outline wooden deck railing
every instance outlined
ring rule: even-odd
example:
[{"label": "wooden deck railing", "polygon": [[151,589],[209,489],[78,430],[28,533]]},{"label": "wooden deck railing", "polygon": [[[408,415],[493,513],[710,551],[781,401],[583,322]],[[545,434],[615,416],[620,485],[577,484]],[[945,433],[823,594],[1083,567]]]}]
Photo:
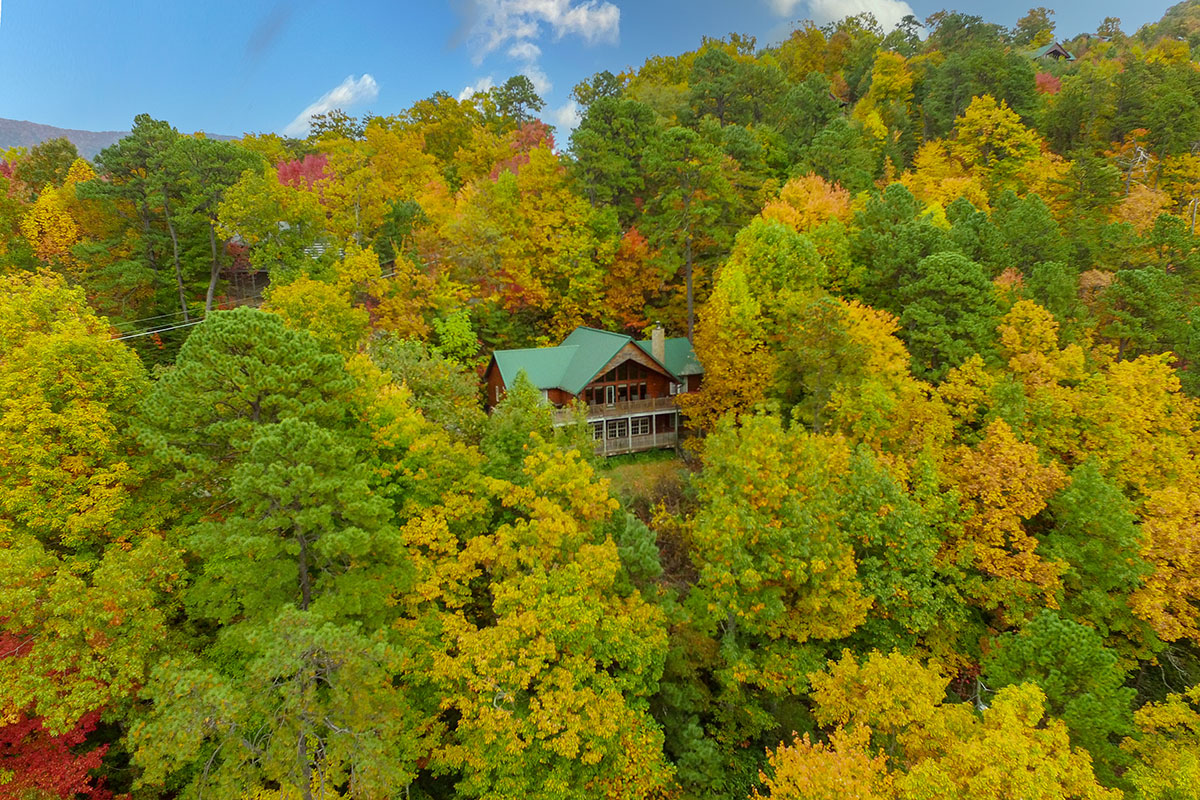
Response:
[{"label": "wooden deck railing", "polygon": [[[676,396],[668,396],[634,401],[618,402],[610,406],[604,405],[588,405],[587,410],[587,420],[596,420],[662,411],[673,411],[677,409]],[[562,424],[572,420],[572,411],[568,407],[554,411],[554,424]]]},{"label": "wooden deck railing", "polygon": [[656,449],[674,447],[677,441],[677,435],[674,431],[654,434],[638,435],[600,440],[595,442],[595,451],[597,455],[608,456],[639,452]]}]

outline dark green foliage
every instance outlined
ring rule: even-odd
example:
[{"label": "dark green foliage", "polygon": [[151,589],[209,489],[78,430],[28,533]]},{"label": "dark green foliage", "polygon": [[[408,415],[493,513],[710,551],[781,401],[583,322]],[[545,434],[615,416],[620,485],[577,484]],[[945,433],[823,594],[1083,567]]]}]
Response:
[{"label": "dark green foliage", "polygon": [[1078,298],[1079,290],[1079,273],[1064,263],[1056,261],[1043,261],[1035,265],[1030,271],[1025,283],[1025,291],[1027,296],[1051,312],[1061,324],[1067,325],[1081,316],[1083,310]]},{"label": "dark green foliage", "polygon": [[1130,501],[1102,475],[1096,461],[1088,460],[1072,471],[1070,484],[1049,503],[1054,527],[1041,538],[1046,557],[1065,562],[1063,612],[1079,622],[1094,627],[1105,641],[1122,641],[1121,656],[1128,658],[1155,649],[1154,637],[1145,624],[1134,617],[1126,599],[1139,587],[1149,568],[1139,555],[1141,541]]},{"label": "dark green foliage", "polygon": [[832,94],[832,88],[827,76],[813,71],[803,81],[792,86],[782,100],[779,122],[779,128],[795,160],[819,133],[835,119],[841,115],[841,104]]},{"label": "dark green foliage", "polygon": [[984,267],[989,277],[995,278],[1013,265],[1012,256],[1006,246],[1004,235],[986,212],[978,211],[966,198],[958,198],[946,208],[947,219],[951,222],[949,237],[956,249],[965,256]]},{"label": "dark green foliage", "polygon": [[997,47],[970,46],[963,51],[950,54],[942,65],[936,68],[927,80],[923,105],[926,138],[946,137],[952,129],[955,119],[965,111],[974,97],[991,94],[997,101],[1003,101],[1024,119],[1031,117],[1035,107],[1035,71],[1029,59],[1020,53],[1006,51]]},{"label": "dark green foliage", "polygon": [[643,162],[646,152],[657,134],[653,109],[642,103],[603,94],[589,105],[579,125],[571,135],[572,171],[594,207],[614,207],[622,224],[628,225],[636,218],[638,201],[644,200],[646,195]]},{"label": "dark green foliage", "polygon": [[379,258],[381,265],[391,262],[399,256],[412,256],[413,252],[412,236],[417,229],[428,222],[428,218],[419,204],[413,200],[393,200],[388,205],[388,211],[375,237],[372,246]]},{"label": "dark green foliage", "polygon": [[876,159],[868,149],[859,128],[846,119],[837,117],[817,133],[809,145],[801,149],[797,157],[797,165],[793,170],[795,174],[814,172],[833,183],[837,183],[852,192],[862,191],[870,187],[876,175]]},{"label": "dark green foliage", "polygon": [[976,352],[987,357],[993,352],[996,325],[999,313],[991,284],[980,265],[957,253],[939,253],[919,260],[913,273],[905,277],[898,291],[904,309],[900,316],[903,335],[913,359],[914,371],[933,380],[941,379],[950,368],[960,364]]},{"label": "dark green foliage", "polygon": [[1115,785],[1118,771],[1129,759],[1117,746],[1121,737],[1133,733],[1132,708],[1135,690],[1124,687],[1124,671],[1119,667],[1116,653],[1104,646],[1104,640],[1094,629],[1062,617],[1049,610],[1043,610],[1017,634],[1007,634],[999,639],[997,650],[984,661],[984,681],[991,690],[1027,681],[1037,683],[1047,695],[1047,712],[1062,719],[1069,729],[1073,743],[1088,750],[1093,756],[1098,777],[1107,784]]},{"label": "dark green foliage", "polygon": [[1133,357],[1139,354],[1159,352],[1187,346],[1191,339],[1190,321],[1181,304],[1183,287],[1180,277],[1169,273],[1159,266],[1149,266],[1142,269],[1129,269],[1120,271],[1111,285],[1104,290],[1100,304],[1104,312],[1100,330],[1117,343],[1119,356]]},{"label": "dark green foliage", "polygon": [[965,610],[962,601],[937,573],[934,564],[942,540],[934,520],[897,482],[866,448],[860,448],[854,455],[839,498],[839,526],[846,531],[854,542],[858,573],[864,592],[876,598],[867,620],[852,638],[865,651],[869,649],[912,651],[918,641],[936,629],[952,631]]},{"label": "dark green foliage", "polygon": [[345,428],[350,411],[348,396],[355,382],[345,373],[340,356],[323,353],[315,340],[306,333],[287,328],[279,316],[245,307],[230,311],[212,313],[185,343],[174,367],[163,372],[143,401],[137,434],[158,463],[176,471],[170,479],[184,497],[207,497],[215,506],[225,503],[230,469],[248,454],[259,428],[291,418],[331,429]]},{"label": "dark green foliage", "polygon": [[998,200],[991,219],[1003,238],[1011,264],[1027,275],[1034,265],[1044,261],[1070,262],[1071,253],[1060,228],[1044,202],[1036,195],[1019,198],[1011,192],[1005,192]]},{"label": "dark green foliage", "polygon": [[892,183],[881,195],[871,197],[862,211],[855,215],[855,225],[858,229],[851,239],[851,257],[863,270],[861,296],[866,303],[898,313],[904,307],[899,292],[901,283],[909,279],[909,274],[920,260],[932,254],[952,249],[954,245],[945,232],[921,218],[921,204],[903,185]]},{"label": "dark green foliage", "polygon": [[14,172],[17,179],[26,184],[36,196],[47,186],[57,187],[62,185],[72,164],[80,156],[74,144],[66,138],[48,139],[36,145],[25,156],[18,160]]}]

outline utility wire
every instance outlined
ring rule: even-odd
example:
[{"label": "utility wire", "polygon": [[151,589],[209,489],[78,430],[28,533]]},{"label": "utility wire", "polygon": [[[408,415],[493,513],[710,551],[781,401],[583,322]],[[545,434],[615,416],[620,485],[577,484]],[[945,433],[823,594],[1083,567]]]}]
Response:
[{"label": "utility wire", "polygon": [[164,318],[180,316],[184,313],[181,309],[173,312],[149,317],[131,320],[126,320],[110,323],[115,326],[126,325],[133,325],[138,323],[151,321]]},{"label": "utility wire", "polygon": [[134,333],[130,333],[112,338],[113,341],[118,341],[156,334],[201,324],[205,319],[200,319],[191,321],[171,326],[148,330]]},{"label": "utility wire", "polygon": [[[155,328],[133,333],[125,333],[119,336],[111,337],[111,341],[119,341],[161,333],[189,327],[202,323],[206,318],[202,317],[188,322]],[[183,312],[177,311],[170,314],[165,314],[117,324],[130,324],[136,322],[142,322],[176,316]],[[242,305],[259,308],[264,300],[260,295],[255,303],[247,303]],[[396,276],[397,270],[380,276],[380,279]]]}]

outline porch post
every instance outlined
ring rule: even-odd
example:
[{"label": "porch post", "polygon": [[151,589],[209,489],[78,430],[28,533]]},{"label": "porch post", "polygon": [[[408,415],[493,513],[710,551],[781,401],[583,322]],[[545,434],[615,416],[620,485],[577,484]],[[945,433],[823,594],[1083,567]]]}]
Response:
[{"label": "porch post", "polygon": [[632,440],[633,436],[632,431],[632,415],[626,418],[627,422],[628,444],[629,450],[632,454],[633,450],[633,444]]},{"label": "porch post", "polygon": [[657,436],[656,427],[657,415],[652,413],[652,447],[657,449]]}]

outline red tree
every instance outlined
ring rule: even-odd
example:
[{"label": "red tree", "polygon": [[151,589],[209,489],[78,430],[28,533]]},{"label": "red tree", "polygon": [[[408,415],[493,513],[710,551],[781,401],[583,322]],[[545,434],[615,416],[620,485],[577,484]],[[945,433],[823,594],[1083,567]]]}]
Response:
[{"label": "red tree", "polygon": [[103,786],[103,779],[95,779],[89,774],[99,768],[108,744],[78,752],[99,721],[100,711],[86,714],[68,733],[55,736],[44,730],[39,719],[21,716],[15,723],[0,728],[0,775],[12,775],[7,782],[0,780],[0,800],[22,800],[31,796],[50,796],[68,799],[82,795],[93,800],[107,800],[113,796]]},{"label": "red tree", "polygon": [[323,180],[326,176],[325,170],[328,160],[327,156],[323,154],[310,155],[306,155],[302,160],[282,161],[277,166],[277,171],[279,182],[284,185],[311,190],[316,182]]}]

